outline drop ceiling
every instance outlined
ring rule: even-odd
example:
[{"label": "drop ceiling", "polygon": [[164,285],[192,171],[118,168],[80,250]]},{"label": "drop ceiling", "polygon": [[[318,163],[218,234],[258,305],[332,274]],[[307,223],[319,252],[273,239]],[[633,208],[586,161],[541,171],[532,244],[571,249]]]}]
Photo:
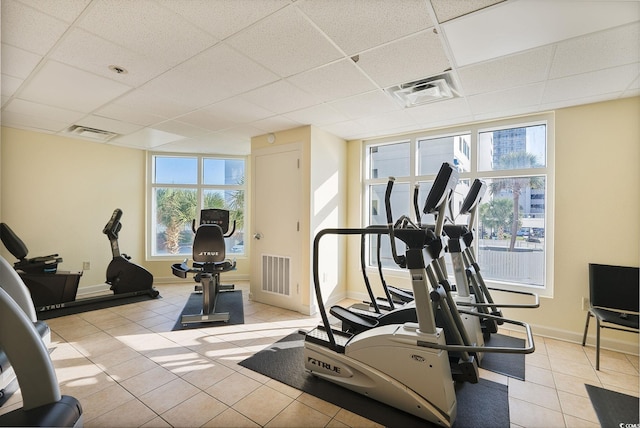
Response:
[{"label": "drop ceiling", "polygon": [[[640,1],[523,0],[115,0],[1,0],[1,125],[108,144],[165,152],[188,152],[248,155],[251,137],[310,124],[346,139],[364,139],[481,120],[546,111],[564,107],[640,95]],[[457,97],[405,108],[385,89],[445,73],[453,82]],[[100,140],[98,131],[106,131],[109,138]]]}]

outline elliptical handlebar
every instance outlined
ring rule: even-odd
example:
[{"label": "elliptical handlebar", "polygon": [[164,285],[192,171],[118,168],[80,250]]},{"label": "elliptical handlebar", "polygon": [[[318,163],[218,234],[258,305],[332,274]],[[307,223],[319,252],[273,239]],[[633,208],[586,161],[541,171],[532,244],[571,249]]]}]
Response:
[{"label": "elliptical handlebar", "polygon": [[103,229],[103,233],[107,235],[110,240],[118,240],[118,234],[122,226],[120,222],[123,213],[121,209],[116,208],[112,214],[110,219]]}]

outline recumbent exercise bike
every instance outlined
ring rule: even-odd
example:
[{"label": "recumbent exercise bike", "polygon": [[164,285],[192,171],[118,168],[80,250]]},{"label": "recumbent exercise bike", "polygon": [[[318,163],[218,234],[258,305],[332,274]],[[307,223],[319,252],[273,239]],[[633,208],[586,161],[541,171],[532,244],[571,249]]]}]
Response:
[{"label": "recumbent exercise bike", "polygon": [[183,325],[194,323],[219,322],[228,322],[230,317],[229,312],[216,312],[216,305],[219,293],[234,290],[234,285],[221,285],[220,280],[220,274],[228,271],[235,270],[237,261],[226,259],[226,251],[225,238],[232,236],[236,227],[235,219],[229,233],[229,210],[213,208],[201,210],[200,226],[196,230],[194,218],[192,225],[192,229],[195,234],[192,253],[193,258],[192,267],[187,266],[187,259],[181,263],[172,264],[172,271],[175,276],[186,279],[188,273],[195,273],[194,280],[200,284],[195,286],[195,291],[202,291],[202,311],[198,314],[185,314],[180,318]]}]

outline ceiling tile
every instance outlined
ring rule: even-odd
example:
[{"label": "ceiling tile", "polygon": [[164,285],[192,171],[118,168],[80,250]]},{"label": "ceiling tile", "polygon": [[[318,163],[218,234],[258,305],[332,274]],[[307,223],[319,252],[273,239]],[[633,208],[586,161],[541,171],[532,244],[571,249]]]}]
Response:
[{"label": "ceiling tile", "polygon": [[366,73],[379,85],[384,88],[397,84],[404,83],[442,73],[451,66],[443,48],[440,37],[431,30],[427,30],[415,35],[374,49],[360,54],[358,65]]},{"label": "ceiling tile", "polygon": [[334,107],[352,119],[356,119],[401,109],[397,103],[393,102],[387,94],[380,90],[374,91],[334,101],[327,104]]},{"label": "ceiling tile", "polygon": [[320,100],[325,101],[342,98],[370,91],[375,89],[375,85],[357,68],[351,59],[345,59],[334,63],[289,77],[287,80],[308,92],[317,96]]},{"label": "ceiling tile", "polygon": [[133,133],[110,140],[111,144],[119,145],[143,149],[151,149],[157,146],[184,139],[184,136],[171,133],[152,128],[142,128],[142,129]]},{"label": "ceiling tile", "polygon": [[91,7],[79,20],[77,25],[85,30],[112,42],[144,55],[155,58],[162,58],[176,65],[199,52],[214,44],[217,40],[202,30],[194,26],[179,15],[165,8],[150,0],[125,1],[119,0],[102,0],[92,2]]},{"label": "ceiling tile", "polygon": [[352,139],[356,139],[358,135],[363,135],[367,130],[365,126],[355,120],[351,120],[347,121],[341,122],[323,126],[322,129],[335,135],[343,138],[348,140]]},{"label": "ceiling tile", "polygon": [[257,120],[263,119],[272,116],[273,112],[250,102],[239,97],[235,97],[227,99],[206,107],[203,110],[220,118],[231,122],[240,123],[248,123]]},{"label": "ceiling tile", "polygon": [[55,44],[67,29],[67,25],[63,22],[23,4],[13,0],[2,0],[1,5],[1,15],[2,19],[1,32],[1,42],[41,55],[46,54]]},{"label": "ceiling tile", "polygon": [[278,76],[224,44],[218,44],[185,62],[146,84],[145,89],[163,94],[163,96],[178,101],[195,109],[199,108],[247,91],[277,80]]},{"label": "ceiling tile", "polygon": [[523,107],[537,106],[540,102],[544,88],[544,83],[540,83],[530,85],[471,96],[467,97],[473,116],[500,111],[507,111],[510,109],[519,109]]},{"label": "ceiling tile", "polygon": [[191,0],[187,1],[159,0],[160,4],[183,16],[183,17],[214,36],[218,39],[222,40],[243,29],[289,4],[290,0],[218,0],[214,1],[208,0]]},{"label": "ceiling tile", "polygon": [[307,93],[286,81],[282,80],[241,95],[242,98],[252,103],[275,113],[279,114],[297,110],[319,104],[320,100],[316,97]]},{"label": "ceiling tile", "polygon": [[18,113],[10,111],[4,111],[2,115],[2,125],[12,127],[41,131],[45,131],[49,133],[59,132],[68,127],[68,123],[59,121],[45,116],[34,116],[36,115]]},{"label": "ceiling tile", "polygon": [[201,109],[179,117],[180,121],[212,132],[221,130],[235,126],[237,122],[228,119],[222,118],[207,110]]},{"label": "ceiling tile", "polygon": [[501,3],[493,7],[447,22],[442,26],[457,65],[462,66],[537,47],[617,26],[633,22],[638,20],[638,2],[614,1],[593,1],[577,3],[571,0],[540,1],[532,0],[522,0]]},{"label": "ceiling tile", "polygon": [[262,133],[271,132],[275,132],[283,130],[295,128],[305,124],[295,121],[284,116],[272,116],[272,117],[260,120],[253,122],[249,125],[263,131]]},{"label": "ceiling tile", "polygon": [[501,2],[505,0],[467,0],[463,1],[439,0],[430,0],[439,23],[442,23],[450,20]]},{"label": "ceiling tile", "polygon": [[75,124],[116,133],[121,134],[127,134],[135,132],[141,129],[142,126],[120,120],[116,120],[95,115],[89,115],[75,122]]},{"label": "ceiling tile", "polygon": [[[636,23],[593,34],[580,38],[569,40],[558,44],[556,50],[549,77],[554,78],[583,73],[600,69],[640,62],[640,23]],[[594,58],[599,59],[594,62]]]},{"label": "ceiling tile", "polygon": [[154,151],[181,153],[213,154],[220,155],[248,155],[250,152],[250,138],[234,139],[233,141],[228,135],[217,134],[210,134],[204,137],[198,138],[184,139],[154,147]]},{"label": "ceiling tile", "polygon": [[285,114],[285,116],[299,123],[321,126],[328,124],[345,121],[349,118],[348,117],[327,104],[322,104],[314,106]]},{"label": "ceiling tile", "polygon": [[341,0],[309,0],[296,2],[297,6],[348,55],[354,54],[417,32],[434,25],[430,16],[424,0],[377,0],[373,6],[370,1],[362,0],[345,1]]},{"label": "ceiling tile", "polygon": [[[227,40],[232,46],[281,76],[286,77],[321,65],[340,58],[341,54],[315,27],[308,22],[296,8],[289,6],[277,12]],[[274,31],[275,27],[279,31]]]},{"label": "ceiling tile", "polygon": [[192,106],[168,98],[164,92],[151,87],[144,86],[126,94],[119,98],[109,105],[100,110],[101,114],[107,115],[107,110],[109,118],[119,116],[123,113],[132,112],[137,110],[137,116],[144,119],[144,123],[154,118],[152,116],[160,117],[166,119],[185,114],[193,110]]},{"label": "ceiling tile", "polygon": [[146,126],[161,122],[167,119],[166,117],[156,115],[149,112],[150,108],[138,108],[126,102],[121,103],[117,102],[112,102],[102,108],[95,111],[96,114],[105,117],[124,121],[139,125]]},{"label": "ceiling tile", "polygon": [[637,77],[640,70],[640,65],[639,63],[624,66],[556,79],[551,80],[547,82],[542,102],[547,103],[556,102],[562,99],[567,100],[582,98],[584,97],[617,92],[621,93],[628,88]]},{"label": "ceiling tile", "polygon": [[28,116],[45,117],[57,122],[70,124],[80,119],[86,115],[80,112],[65,109],[36,103],[34,102],[14,98],[5,108],[4,112],[11,112]]},{"label": "ceiling tile", "polygon": [[201,137],[205,135],[210,133],[210,131],[205,129],[200,128],[187,123],[176,120],[170,120],[168,121],[162,122],[154,125],[153,128],[158,130],[173,134],[180,135],[184,137],[193,138]]},{"label": "ceiling tile", "polygon": [[433,122],[439,122],[451,119],[456,119],[464,117],[471,117],[471,112],[465,98],[455,98],[454,99],[446,100],[427,104],[406,109],[407,114],[412,117],[415,122],[426,125]]},{"label": "ceiling tile", "polygon": [[56,18],[57,18],[69,23],[73,22],[83,11],[92,0],[65,0],[63,1],[30,1],[28,6],[30,6]]},{"label": "ceiling tile", "polygon": [[26,79],[39,63],[42,58],[42,56],[34,54],[24,50],[2,43],[1,48],[1,60],[2,74],[4,74],[22,79]]},{"label": "ceiling tile", "polygon": [[77,111],[89,112],[114,99],[130,89],[128,86],[54,61],[47,61],[38,74],[21,89],[19,97],[28,100]]},{"label": "ceiling tile", "polygon": [[485,92],[491,92],[502,89],[545,81],[554,50],[552,46],[547,46],[525,52],[469,66],[459,69],[458,74],[461,84],[461,89],[464,95],[472,95]]},{"label": "ceiling tile", "polygon": [[4,96],[9,97],[13,95],[23,83],[23,79],[19,79],[8,75],[2,74],[0,83],[1,85],[1,94]]},{"label": "ceiling tile", "polygon": [[[134,87],[139,86],[169,69],[173,61],[168,61],[158,58],[154,58],[127,49],[80,29],[73,29],[64,37],[59,45],[52,51],[50,58]],[[118,74],[108,68],[112,65],[124,68],[128,73]]]},{"label": "ceiling tile", "polygon": [[415,124],[413,118],[408,114],[406,110],[399,110],[380,115],[372,116],[356,120],[370,133],[378,132],[389,133],[389,134],[394,130]]}]

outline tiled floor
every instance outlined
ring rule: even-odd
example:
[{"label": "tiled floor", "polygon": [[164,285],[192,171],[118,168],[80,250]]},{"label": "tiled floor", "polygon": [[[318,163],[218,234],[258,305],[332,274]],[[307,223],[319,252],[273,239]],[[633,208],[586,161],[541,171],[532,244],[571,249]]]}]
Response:
[{"label": "tiled floor", "polygon": [[[164,298],[49,320],[52,333],[51,354],[62,393],[79,398],[84,409],[85,427],[195,427],[318,426],[336,427],[378,426],[364,418],[242,367],[237,363],[299,328],[310,328],[316,325],[316,318],[249,301],[247,284],[236,284],[243,292],[246,324],[177,331],[171,330],[194,283],[157,286]],[[639,383],[638,357],[607,351],[602,351],[600,372],[594,369],[595,352],[593,348],[535,336],[536,352],[526,357],[526,383],[482,370],[482,378],[508,384],[511,427],[598,427],[598,422],[584,387],[587,383],[637,396]],[[19,391],[0,409],[1,413],[21,406]]]}]

